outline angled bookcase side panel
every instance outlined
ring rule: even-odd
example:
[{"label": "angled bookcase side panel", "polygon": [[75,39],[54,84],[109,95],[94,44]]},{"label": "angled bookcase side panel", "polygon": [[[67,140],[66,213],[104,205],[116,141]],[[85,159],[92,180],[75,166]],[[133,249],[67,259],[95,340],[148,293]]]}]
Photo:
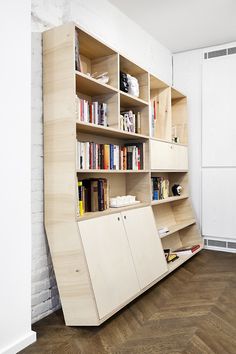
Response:
[{"label": "angled bookcase side panel", "polygon": [[50,249],[66,323],[70,325],[98,324],[98,317],[86,264],[76,222],[76,170],[75,145],[76,137],[75,104],[74,41],[74,24],[69,24],[44,32],[43,37],[43,55],[44,123],[44,160],[45,216],[45,225]]}]

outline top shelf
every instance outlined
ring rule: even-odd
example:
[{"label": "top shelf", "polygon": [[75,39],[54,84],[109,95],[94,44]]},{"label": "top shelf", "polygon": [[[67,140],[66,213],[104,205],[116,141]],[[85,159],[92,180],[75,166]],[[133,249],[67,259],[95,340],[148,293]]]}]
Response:
[{"label": "top shelf", "polygon": [[84,94],[91,96],[96,96],[106,94],[113,94],[118,92],[119,91],[115,88],[109,85],[101,83],[97,80],[85,74],[78,71],[75,72],[76,76],[76,85],[79,89],[78,91]]}]

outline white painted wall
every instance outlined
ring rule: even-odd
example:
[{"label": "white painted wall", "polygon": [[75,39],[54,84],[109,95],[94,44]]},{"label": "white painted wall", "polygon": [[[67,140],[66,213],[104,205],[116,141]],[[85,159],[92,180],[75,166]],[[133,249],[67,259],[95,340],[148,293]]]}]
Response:
[{"label": "white painted wall", "polygon": [[96,36],[146,69],[171,85],[172,75],[172,57],[170,52],[120,11],[106,0],[32,0],[32,46],[32,321],[34,322],[47,315],[60,307],[59,299],[54,275],[45,235],[43,223],[43,158],[42,107],[42,57],[41,32],[52,27],[69,21],[73,21]]},{"label": "white painted wall", "polygon": [[[174,85],[184,92],[188,97],[189,123],[189,147],[190,169],[190,180],[191,194],[194,207],[200,225],[201,227],[201,219],[202,213],[201,208],[202,200],[201,202],[202,179],[202,66],[204,54],[206,52],[236,46],[236,42],[233,42],[219,46],[201,49],[175,54],[173,57],[173,77]],[[215,196],[214,203],[218,202]]]},{"label": "white painted wall", "polygon": [[9,0],[1,4],[0,21],[0,41],[1,45],[0,66],[0,76],[1,80],[0,91],[0,107],[1,127],[0,150],[1,171],[0,175],[1,195],[1,236],[0,259],[0,282],[1,286],[0,297],[0,353],[14,354],[35,340],[35,333],[31,331],[31,222],[30,199],[31,173],[30,146],[30,61],[30,1]]}]

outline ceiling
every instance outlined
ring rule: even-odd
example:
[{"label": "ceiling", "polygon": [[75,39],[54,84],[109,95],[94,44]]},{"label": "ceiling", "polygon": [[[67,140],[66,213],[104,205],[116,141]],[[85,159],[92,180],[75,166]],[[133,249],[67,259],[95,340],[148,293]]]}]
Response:
[{"label": "ceiling", "polygon": [[236,40],[236,0],[144,0],[108,0],[148,32],[161,43],[172,51],[173,53],[231,42]]}]

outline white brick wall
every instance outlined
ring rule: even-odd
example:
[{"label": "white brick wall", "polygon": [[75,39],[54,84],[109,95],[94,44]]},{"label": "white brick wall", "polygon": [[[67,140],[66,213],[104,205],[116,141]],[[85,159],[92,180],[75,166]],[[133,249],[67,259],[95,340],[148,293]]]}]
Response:
[{"label": "white brick wall", "polygon": [[[32,0],[32,323],[37,321],[60,307],[60,303],[50,255],[43,224],[43,136],[42,113],[42,37],[41,32],[51,27],[73,20],[102,39],[115,48],[130,57],[151,72],[158,75],[166,82],[171,82],[171,53],[163,47],[142,29],[105,0]],[[140,43],[145,43],[145,48],[140,47]]]}]

